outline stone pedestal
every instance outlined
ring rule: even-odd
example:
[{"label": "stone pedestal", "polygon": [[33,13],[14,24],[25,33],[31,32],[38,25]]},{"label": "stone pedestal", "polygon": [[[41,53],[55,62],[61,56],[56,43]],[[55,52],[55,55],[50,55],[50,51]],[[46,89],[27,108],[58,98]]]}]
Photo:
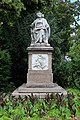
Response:
[{"label": "stone pedestal", "polygon": [[27,79],[27,83],[25,83],[15,90],[12,94],[13,96],[26,95],[31,95],[33,92],[33,95],[36,95],[42,98],[44,98],[47,94],[48,92],[48,94],[53,93],[59,93],[59,94],[63,93],[63,95],[67,95],[67,92],[64,90],[66,89],[64,89],[55,83],[53,83],[53,79],[52,66],[52,53],[53,49],[52,46],[51,48],[49,44],[45,45],[47,44],[42,44],[38,43],[40,44],[31,45],[31,46],[27,48],[28,52],[28,68]]},{"label": "stone pedestal", "polygon": [[28,69],[27,80],[27,84],[30,83],[28,84],[32,83],[30,84],[34,83],[32,84],[39,83],[53,83],[53,79],[52,68],[52,52],[53,48],[49,46],[44,46],[44,47],[41,45],[36,45],[38,46],[28,47]]}]

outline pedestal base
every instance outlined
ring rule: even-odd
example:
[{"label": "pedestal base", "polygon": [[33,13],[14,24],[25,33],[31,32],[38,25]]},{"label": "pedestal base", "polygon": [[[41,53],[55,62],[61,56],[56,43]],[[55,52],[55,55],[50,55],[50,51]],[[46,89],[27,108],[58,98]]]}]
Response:
[{"label": "pedestal base", "polygon": [[17,96],[18,98],[19,95],[23,96],[27,96],[32,94],[32,92],[34,96],[35,95],[41,98],[46,98],[44,97],[48,94],[55,93],[63,94],[65,97],[67,95],[67,91],[66,93],[65,89],[63,89],[63,88],[59,86],[55,83],[51,84],[53,83],[49,84],[51,83],[45,83],[47,84],[43,83],[45,84],[40,83],[34,84],[25,84],[27,83],[24,84],[15,90],[12,94],[12,96]]},{"label": "pedestal base", "polygon": [[42,44],[38,43],[40,44],[31,45],[31,46],[27,48],[28,52],[28,68],[27,79],[27,83],[24,84],[15,90],[12,94],[13,96],[26,95],[31,95],[33,92],[33,95],[36,95],[42,98],[43,98],[48,94],[55,93],[64,94],[62,95],[67,95],[67,93],[63,88],[59,86],[55,83],[53,83],[53,79],[52,66],[52,54],[53,48],[49,46],[51,45],[47,44]]}]

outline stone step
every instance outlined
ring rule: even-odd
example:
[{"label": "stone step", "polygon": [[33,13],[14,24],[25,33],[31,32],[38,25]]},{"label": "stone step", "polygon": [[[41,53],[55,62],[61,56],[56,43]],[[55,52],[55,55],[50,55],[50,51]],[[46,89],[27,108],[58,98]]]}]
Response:
[{"label": "stone step", "polygon": [[[33,95],[42,96],[42,97],[45,97],[46,94],[48,94],[48,93],[59,93],[62,94],[66,96],[67,95],[67,92],[65,91],[66,90],[56,84],[54,84],[53,87],[51,86],[51,89],[50,86],[49,87],[43,87],[43,88],[41,88],[37,86],[36,88],[32,87],[29,88],[29,87],[28,88],[26,84],[24,84],[15,90],[12,94],[13,96],[18,96],[18,95],[31,95],[33,93]],[[42,85],[42,84],[36,84],[36,85]],[[48,85],[48,84],[47,84]],[[50,85],[50,84],[49,85]]]},{"label": "stone step", "polygon": [[19,87],[18,92],[24,93],[22,92],[27,93],[25,92],[30,93],[51,93],[56,92],[60,93],[64,90],[62,88],[58,87],[56,88],[20,88]]}]

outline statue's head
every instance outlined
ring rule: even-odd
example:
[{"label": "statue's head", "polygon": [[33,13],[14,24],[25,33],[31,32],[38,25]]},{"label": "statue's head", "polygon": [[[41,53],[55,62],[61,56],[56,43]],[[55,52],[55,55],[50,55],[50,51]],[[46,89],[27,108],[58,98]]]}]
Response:
[{"label": "statue's head", "polygon": [[40,11],[38,12],[36,13],[38,14],[36,14],[38,18],[44,17],[44,13],[43,15]]}]

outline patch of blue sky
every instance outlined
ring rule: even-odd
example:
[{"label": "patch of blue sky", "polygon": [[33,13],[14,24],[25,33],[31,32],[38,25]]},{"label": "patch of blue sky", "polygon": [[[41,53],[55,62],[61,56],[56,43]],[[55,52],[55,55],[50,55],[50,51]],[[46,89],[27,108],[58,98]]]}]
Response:
[{"label": "patch of blue sky", "polygon": [[[69,0],[72,2],[78,1],[76,0]],[[80,0],[79,0],[79,1],[80,1]]]}]

